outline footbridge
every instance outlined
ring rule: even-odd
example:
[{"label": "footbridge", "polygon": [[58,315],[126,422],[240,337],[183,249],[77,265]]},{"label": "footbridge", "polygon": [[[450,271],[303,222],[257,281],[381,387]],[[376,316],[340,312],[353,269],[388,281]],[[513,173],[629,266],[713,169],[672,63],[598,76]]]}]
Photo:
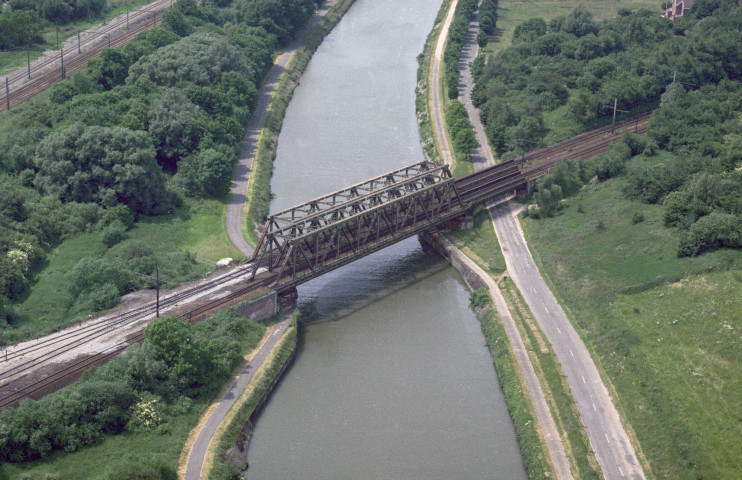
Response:
[{"label": "footbridge", "polygon": [[253,258],[254,266],[252,277],[280,292],[289,290],[304,282],[407,238],[463,215],[474,206],[494,197],[524,189],[528,182],[517,162],[509,161],[461,178],[454,179],[447,166],[440,166],[426,161],[407,166],[323,196],[269,216],[260,236]]}]

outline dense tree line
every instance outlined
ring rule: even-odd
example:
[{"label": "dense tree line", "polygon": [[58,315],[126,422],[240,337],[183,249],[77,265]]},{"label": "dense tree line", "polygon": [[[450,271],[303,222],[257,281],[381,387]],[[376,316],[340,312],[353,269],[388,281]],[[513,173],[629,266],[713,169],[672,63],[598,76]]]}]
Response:
[{"label": "dense tree line", "polygon": [[[72,452],[97,442],[105,435],[113,435],[129,430],[166,428],[170,418],[188,412],[193,398],[218,388],[243,358],[246,349],[257,343],[264,328],[228,310],[197,325],[191,325],[172,317],[159,318],[145,330],[145,343],[129,347],[125,353],[114,358],[101,368],[86,373],[82,380],[63,390],[38,400],[23,400],[16,409],[7,409],[0,413],[0,461],[21,462],[45,458],[58,450]],[[144,478],[176,478],[175,472],[159,468]]]},{"label": "dense tree line", "polygon": [[[142,34],[121,49],[103,51],[100,58],[91,61],[87,69],[52,87],[49,101],[33,100],[5,115],[10,115],[0,136],[0,189],[6,193],[0,197],[0,315],[0,325],[13,318],[6,302],[20,297],[28,286],[30,274],[40,263],[46,250],[70,236],[85,231],[102,231],[105,244],[111,246],[124,238],[131,223],[105,221],[109,211],[124,206],[135,219],[140,215],[156,215],[170,212],[182,202],[182,196],[221,197],[227,193],[241,141],[257,99],[258,88],[272,63],[273,54],[307,22],[317,5],[315,0],[275,0],[203,1],[199,7],[193,0],[181,0],[164,14],[161,26]],[[97,298],[90,292],[74,292],[90,305],[110,306],[110,299],[136,285],[126,283],[106,286]],[[152,274],[156,265],[150,261],[152,270],[137,273]]]},{"label": "dense tree line", "polygon": [[445,75],[447,86],[447,91],[449,99],[455,99],[458,97],[459,65],[463,47],[469,27],[470,18],[477,9],[478,4],[477,0],[460,0],[457,5],[454,14],[449,30],[447,42],[443,57],[445,64]]},{"label": "dense tree line", "polygon": [[642,102],[657,100],[676,75],[678,81],[696,85],[719,82],[724,79],[739,79],[742,72],[739,68],[742,52],[739,32],[742,25],[742,11],[737,0],[699,0],[690,14],[673,22],[661,17],[657,12],[644,10],[637,13],[622,10],[616,18],[597,23],[587,9],[579,7],[567,15],[547,22],[540,18],[535,18],[515,27],[512,45],[491,58],[478,73],[472,99],[479,108],[491,145],[501,154],[508,152],[519,153],[524,147],[523,137],[529,139],[524,148],[535,148],[548,132],[544,125],[543,114],[560,108],[569,121],[584,127],[595,120],[595,115],[611,115],[611,109],[599,109],[601,105],[613,105],[614,98],[618,99],[619,108],[625,109]]},{"label": "dense tree line", "polygon": [[498,5],[498,0],[482,0],[482,1],[479,7],[479,12],[478,16],[479,20],[479,32],[477,36],[477,42],[480,47],[484,47],[488,44],[489,37],[495,34],[496,24],[498,17],[497,11]]},{"label": "dense tree line", "polygon": [[[659,96],[659,108],[654,111],[646,139],[628,134],[607,152],[590,161],[575,165],[569,161],[558,164],[555,172],[540,179],[534,198],[539,207],[535,215],[554,215],[559,209],[561,200],[594,175],[601,181],[616,177],[624,178],[624,194],[634,201],[663,204],[665,226],[680,229],[678,256],[694,256],[715,248],[742,248],[742,173],[739,168],[742,161],[742,130],[739,123],[739,112],[742,108],[742,73],[731,65],[738,63],[742,45],[742,10],[737,1],[701,1],[696,3],[689,16],[661,35],[649,36],[638,50],[647,56],[633,62],[642,62],[643,70],[632,69],[627,75],[643,87],[641,97]],[[597,39],[611,22],[594,23],[586,15],[573,15],[558,22],[563,26],[569,23],[581,32],[581,37],[598,34]],[[589,99],[592,94],[600,95],[613,87],[610,79],[596,83],[597,88],[585,94],[583,73],[566,103],[571,113],[573,105]],[[535,18],[516,28],[516,37],[537,39],[548,36],[551,26]],[[614,21],[630,29],[620,40],[627,46],[632,29],[647,31],[656,20],[628,14]],[[697,83],[673,81],[668,69],[681,68]],[[607,66],[614,53],[588,61],[587,68],[597,64]],[[650,84],[668,77],[669,81],[664,88],[655,92]],[[589,116],[590,106],[575,112],[575,120]],[[632,95],[638,95],[635,85],[630,91]],[[637,22],[625,20],[632,17],[639,18]],[[659,23],[652,31],[661,31]]]}]

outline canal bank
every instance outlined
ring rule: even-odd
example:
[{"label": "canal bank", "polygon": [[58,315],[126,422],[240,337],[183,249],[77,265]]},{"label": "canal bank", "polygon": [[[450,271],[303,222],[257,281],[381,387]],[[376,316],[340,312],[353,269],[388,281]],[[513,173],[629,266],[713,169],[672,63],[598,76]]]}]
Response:
[{"label": "canal bank", "polygon": [[[260,416],[250,445],[248,478],[306,477],[339,478],[526,478],[519,449],[488,350],[483,345],[480,324],[469,307],[469,293],[456,273],[439,258],[425,253],[414,238],[299,287],[299,303],[302,313],[297,358]],[[270,207],[274,211],[423,158],[414,107],[415,63],[441,3],[422,0],[372,2],[359,0],[317,51],[289,105],[279,141],[272,188],[276,196]]]}]

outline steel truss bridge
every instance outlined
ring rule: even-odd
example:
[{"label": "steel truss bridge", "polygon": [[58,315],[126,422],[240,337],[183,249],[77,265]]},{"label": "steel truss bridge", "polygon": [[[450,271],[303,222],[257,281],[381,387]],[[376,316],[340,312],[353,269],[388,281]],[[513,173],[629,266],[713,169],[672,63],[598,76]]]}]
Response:
[{"label": "steel truss bridge", "polygon": [[289,290],[302,283],[407,238],[463,215],[474,206],[489,199],[525,188],[528,182],[515,161],[508,161],[462,178],[454,179],[447,166],[439,166],[429,162],[416,163],[331,193],[269,216],[261,234],[253,258],[249,261],[255,264],[251,280],[258,279],[263,283],[272,276],[271,287],[280,292]]}]

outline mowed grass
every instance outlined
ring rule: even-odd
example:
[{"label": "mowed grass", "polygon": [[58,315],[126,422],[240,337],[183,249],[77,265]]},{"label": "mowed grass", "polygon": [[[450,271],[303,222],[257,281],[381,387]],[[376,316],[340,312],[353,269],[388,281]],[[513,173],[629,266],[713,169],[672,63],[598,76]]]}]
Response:
[{"label": "mowed grass", "polygon": [[477,263],[485,268],[491,273],[496,275],[503,273],[506,269],[504,257],[500,248],[499,242],[495,233],[489,213],[485,206],[479,206],[473,211],[474,221],[474,227],[469,230],[452,231],[446,232],[446,236],[460,249],[468,256],[474,259]]},{"label": "mowed grass", "polygon": [[[186,199],[183,206],[172,214],[153,217],[142,217],[128,233],[128,238],[112,249],[116,249],[131,242],[139,242],[151,248],[156,256],[164,256],[176,250],[187,251],[195,256],[196,264],[189,278],[198,277],[213,269],[217,260],[227,257],[243,260],[244,256],[231,242],[226,232],[225,221],[225,201]],[[86,318],[89,312],[74,314],[70,311],[72,301],[65,287],[68,274],[82,258],[103,256],[111,253],[102,242],[100,232],[79,234],[64,241],[48,255],[46,265],[38,272],[33,280],[29,295],[15,306],[21,318],[13,327],[6,330],[5,335],[6,341],[14,342],[53,331],[78,319]],[[161,278],[163,288],[173,288],[173,279]]]},{"label": "mowed grass", "polygon": [[[617,394],[619,408],[634,431],[656,478],[690,479],[701,478],[742,479],[742,362],[742,271],[742,252],[727,250],[713,252],[694,258],[676,257],[677,232],[662,225],[662,206],[641,204],[626,200],[621,192],[624,180],[618,179],[590,186],[568,201],[568,207],[554,219],[523,219],[522,224],[534,257],[558,298],[567,309]],[[636,212],[645,216],[644,221],[633,225],[632,218]],[[602,230],[595,226],[602,220],[606,228]]]}]

